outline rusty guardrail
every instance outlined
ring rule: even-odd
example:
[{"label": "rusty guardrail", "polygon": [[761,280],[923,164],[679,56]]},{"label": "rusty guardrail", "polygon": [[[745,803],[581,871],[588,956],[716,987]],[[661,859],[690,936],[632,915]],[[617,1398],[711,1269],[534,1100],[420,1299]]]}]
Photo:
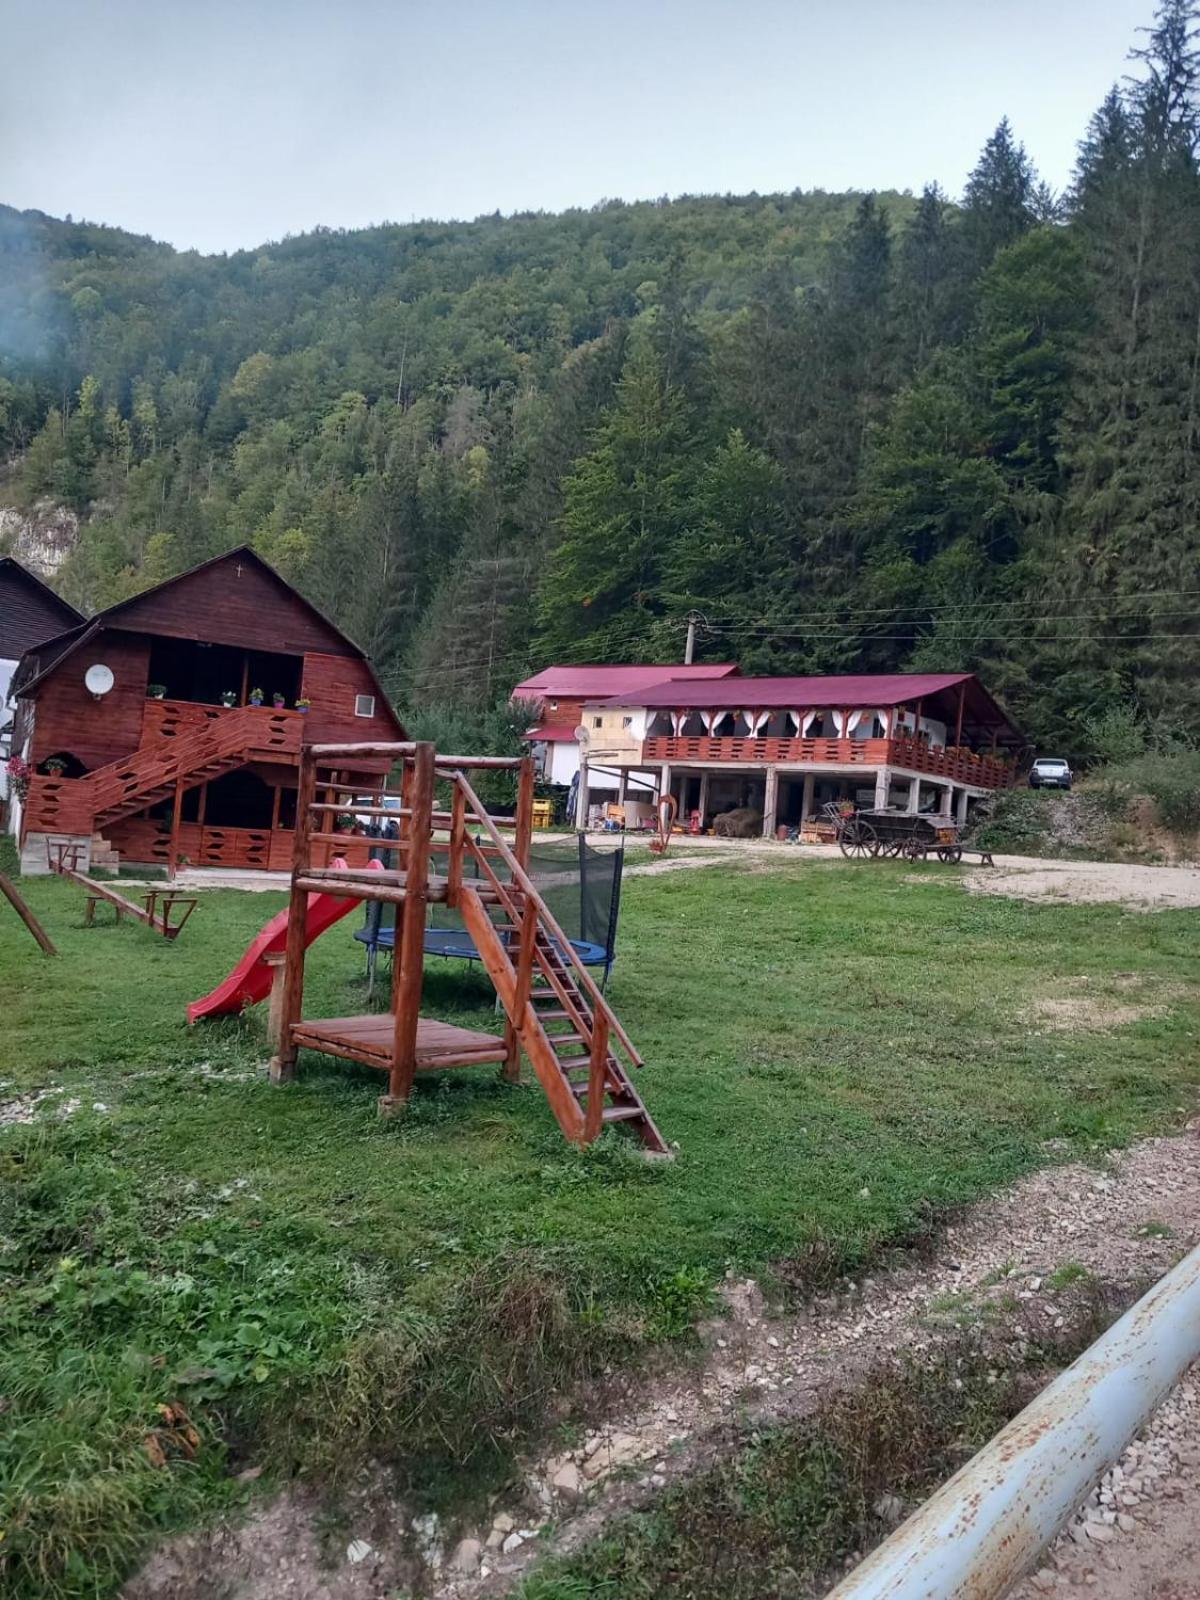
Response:
[{"label": "rusty guardrail", "polygon": [[1196,1248],[1175,1267],[834,1590],[826,1600],[995,1600],[1033,1566],[1109,1465],[1114,1462],[1190,1364],[1200,1356],[1200,1250]]}]

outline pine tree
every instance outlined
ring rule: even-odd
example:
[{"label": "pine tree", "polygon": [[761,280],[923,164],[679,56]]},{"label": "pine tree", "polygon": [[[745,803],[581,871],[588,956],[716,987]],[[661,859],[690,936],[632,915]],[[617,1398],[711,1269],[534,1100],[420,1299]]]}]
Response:
[{"label": "pine tree", "polygon": [[964,236],[975,272],[983,270],[998,251],[1018,238],[1033,225],[1037,177],[1023,145],[1015,141],[1008,119],[1004,118],[988,140],[977,164],[968,178],[963,197],[963,222]]}]

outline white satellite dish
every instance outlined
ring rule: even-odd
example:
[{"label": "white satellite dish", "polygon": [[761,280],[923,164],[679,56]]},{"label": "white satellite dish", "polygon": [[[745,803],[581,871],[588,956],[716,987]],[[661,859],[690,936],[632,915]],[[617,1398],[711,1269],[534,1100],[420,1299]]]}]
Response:
[{"label": "white satellite dish", "polygon": [[102,663],[96,663],[88,668],[84,677],[84,683],[95,699],[99,699],[113,688],[115,680],[112,670],[106,665]]},{"label": "white satellite dish", "polygon": [[582,723],[574,728],[574,736],[578,743],[586,746],[589,741],[590,735],[590,730]]}]

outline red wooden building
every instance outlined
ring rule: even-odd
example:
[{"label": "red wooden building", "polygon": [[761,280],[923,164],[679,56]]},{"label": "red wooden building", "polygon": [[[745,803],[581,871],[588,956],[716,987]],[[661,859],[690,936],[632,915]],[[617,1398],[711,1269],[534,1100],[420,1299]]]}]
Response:
[{"label": "red wooden building", "polygon": [[[83,846],[84,862],[290,869],[300,750],[306,743],[403,741],[405,733],[363,651],[251,550],[241,547],[117,605],[38,645],[24,656],[12,685],[18,708],[13,747],[33,768],[19,823],[23,871],[46,871],[48,838],[68,839]],[[341,777],[376,788],[381,763],[367,759]]]}]

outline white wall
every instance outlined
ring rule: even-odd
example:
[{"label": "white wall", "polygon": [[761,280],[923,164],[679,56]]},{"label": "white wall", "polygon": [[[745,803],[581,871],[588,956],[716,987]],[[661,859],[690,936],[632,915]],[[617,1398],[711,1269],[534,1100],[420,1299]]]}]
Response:
[{"label": "white wall", "polygon": [[8,794],[8,779],[5,767],[10,753],[9,739],[11,732],[11,719],[15,712],[15,703],[9,703],[8,691],[18,663],[14,660],[0,658],[0,730],[8,726],[8,731],[0,734],[0,798],[6,798]]}]

